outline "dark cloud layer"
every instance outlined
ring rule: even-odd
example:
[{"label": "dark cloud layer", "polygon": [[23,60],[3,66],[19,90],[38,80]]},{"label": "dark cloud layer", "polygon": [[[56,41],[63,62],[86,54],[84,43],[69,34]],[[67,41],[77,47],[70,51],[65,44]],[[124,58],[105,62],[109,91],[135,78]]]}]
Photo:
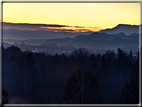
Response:
[{"label": "dark cloud layer", "polygon": [[24,23],[12,23],[8,22],[10,23],[6,22],[3,22],[4,25],[8,25],[19,26],[26,26],[37,27],[41,26],[48,27],[70,27],[81,28],[85,28],[81,26],[72,26],[66,25],[52,24],[38,24]]},{"label": "dark cloud layer", "polygon": [[66,25],[52,24],[39,24],[25,23],[15,23],[7,22],[3,22],[3,29],[11,29],[24,30],[28,30],[33,31],[42,30],[56,32],[88,32],[93,30],[89,30],[93,28],[96,29],[100,29],[96,27],[88,27],[88,28],[81,26],[72,26]]}]

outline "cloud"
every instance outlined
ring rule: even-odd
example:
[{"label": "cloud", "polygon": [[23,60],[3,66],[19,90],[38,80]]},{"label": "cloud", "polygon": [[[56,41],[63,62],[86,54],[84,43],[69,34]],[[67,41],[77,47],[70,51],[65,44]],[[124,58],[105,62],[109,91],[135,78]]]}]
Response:
[{"label": "cloud", "polygon": [[57,27],[53,28],[55,27],[46,27],[40,26],[40,28],[51,31],[56,32],[88,32],[92,30],[86,29],[85,28],[83,29],[71,27],[67,27],[63,28]]},{"label": "cloud", "polygon": [[96,27],[88,27],[88,28],[81,26],[72,26],[66,25],[52,24],[39,24],[25,23],[15,23],[7,22],[3,22],[3,29],[13,29],[24,30],[28,30],[33,31],[42,30],[56,32],[83,32],[94,31],[89,29],[99,29]]},{"label": "cloud", "polygon": [[66,30],[68,29],[61,29],[59,30],[54,30],[54,32],[74,32],[72,33],[79,32],[88,32],[92,30],[84,29],[78,29],[74,30],[70,29]]},{"label": "cloud", "polygon": [[9,25],[7,26],[20,27],[24,27],[22,26],[27,27],[37,27],[41,26],[48,27],[71,27],[66,25],[50,24],[38,24],[24,23],[12,23],[8,22],[10,23],[6,22],[3,22],[4,27],[5,26]]},{"label": "cloud", "polygon": [[24,23],[13,23],[7,22],[3,22],[3,25],[8,25],[17,26],[21,27],[19,26],[26,26],[37,27],[41,26],[48,27],[71,27],[80,28],[84,28],[80,26],[70,26],[66,25],[52,24],[38,24]]}]

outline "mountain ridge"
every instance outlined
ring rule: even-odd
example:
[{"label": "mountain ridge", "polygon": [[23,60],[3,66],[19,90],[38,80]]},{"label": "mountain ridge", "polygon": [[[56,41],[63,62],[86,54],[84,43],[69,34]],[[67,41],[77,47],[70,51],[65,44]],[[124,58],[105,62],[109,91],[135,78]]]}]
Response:
[{"label": "mountain ridge", "polygon": [[126,33],[124,34],[129,35],[133,33],[139,33],[139,25],[135,25],[123,24],[118,24],[118,25],[112,28],[104,29],[98,32],[102,33],[115,34],[121,32]]},{"label": "mountain ridge", "polygon": [[114,34],[100,33],[98,32],[96,33],[96,32],[89,35],[80,35],[76,37],[72,38],[66,38],[60,39],[62,38],[58,39],[59,38],[54,39],[50,39],[46,41],[46,42],[41,45],[43,45],[47,43],[55,43],[60,46],[70,45],[74,46],[78,48],[78,47],[93,48],[91,49],[95,48],[99,48],[103,49],[108,48],[117,48],[115,47],[123,48],[127,47],[131,49],[132,49],[132,48],[136,50],[136,46],[138,49],[139,43],[139,34],[133,33],[136,35],[130,34],[132,35],[127,35],[123,33]]}]

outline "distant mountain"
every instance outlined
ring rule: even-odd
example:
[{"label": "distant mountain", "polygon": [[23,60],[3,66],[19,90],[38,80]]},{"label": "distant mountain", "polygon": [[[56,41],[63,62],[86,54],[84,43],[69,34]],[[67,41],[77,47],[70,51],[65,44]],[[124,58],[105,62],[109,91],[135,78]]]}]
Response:
[{"label": "distant mountain", "polygon": [[133,33],[139,33],[139,26],[137,25],[130,25],[124,24],[120,24],[115,27],[111,29],[109,29],[101,30],[100,33],[103,33],[114,34],[122,32],[126,34],[127,35],[129,35]]},{"label": "distant mountain", "polygon": [[22,40],[29,39],[50,39],[59,38],[63,38],[68,37],[73,38],[81,34],[85,35],[86,33],[87,35],[93,33],[91,32],[78,32],[74,33],[70,32],[55,32],[42,30],[32,31],[28,30],[24,30],[8,29],[3,29],[3,39],[11,39],[20,40],[24,39]]},{"label": "distant mountain", "polygon": [[[94,32],[73,32],[75,33],[69,32],[55,32],[42,30],[32,31],[28,30],[24,30],[8,29],[3,29],[3,39],[13,39],[18,40],[25,39],[23,40],[28,39],[48,39],[63,38],[70,37],[68,38],[73,38],[79,35],[88,35]],[[114,34],[121,33],[121,32],[127,35],[129,35],[133,33],[139,33],[139,26],[135,25],[128,25],[124,24],[120,24],[115,27],[111,29],[106,29],[98,32],[101,33]]]},{"label": "distant mountain", "polygon": [[130,35],[127,35],[123,33],[114,34],[110,34],[104,33],[94,32],[96,33],[93,33],[89,35],[80,35],[74,38],[52,39],[47,40],[43,45],[49,43],[55,43],[60,46],[67,45],[71,45],[77,47],[82,47],[95,49],[93,48],[99,48],[103,49],[108,48],[112,49],[113,48],[124,48],[126,47],[131,49],[133,48],[138,49],[139,43],[139,35],[138,33],[134,33]]},{"label": "distant mountain", "polygon": [[47,43],[54,43],[60,46],[71,45],[77,47],[81,47],[79,46],[90,48],[98,48],[119,47],[123,47],[134,48],[138,47],[139,41],[139,26],[135,25],[132,25],[120,24],[115,27],[111,29],[107,29],[97,32],[77,32],[73,33],[69,32],[54,32],[42,30],[33,31],[25,30],[7,29],[3,29],[3,41],[7,43],[11,43],[12,44],[16,42],[18,43],[22,43],[23,42],[27,44],[35,45],[39,45],[43,44],[44,45]]}]

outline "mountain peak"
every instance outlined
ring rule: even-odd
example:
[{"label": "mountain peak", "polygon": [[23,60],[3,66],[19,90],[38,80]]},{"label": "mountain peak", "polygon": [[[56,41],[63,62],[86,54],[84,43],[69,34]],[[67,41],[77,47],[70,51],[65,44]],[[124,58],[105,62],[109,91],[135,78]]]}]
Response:
[{"label": "mountain peak", "polygon": [[123,24],[118,24],[117,26],[111,29],[106,29],[99,32],[103,33],[112,34],[116,34],[122,32],[127,35],[129,35],[135,32],[138,33],[139,31],[139,26],[137,25]]},{"label": "mountain peak", "polygon": [[120,35],[125,35],[125,33],[121,32],[117,33]]},{"label": "mountain peak", "polygon": [[113,28],[124,27],[133,27],[131,26],[135,27],[133,26],[137,27],[138,25],[125,24],[119,24],[115,27]]}]

